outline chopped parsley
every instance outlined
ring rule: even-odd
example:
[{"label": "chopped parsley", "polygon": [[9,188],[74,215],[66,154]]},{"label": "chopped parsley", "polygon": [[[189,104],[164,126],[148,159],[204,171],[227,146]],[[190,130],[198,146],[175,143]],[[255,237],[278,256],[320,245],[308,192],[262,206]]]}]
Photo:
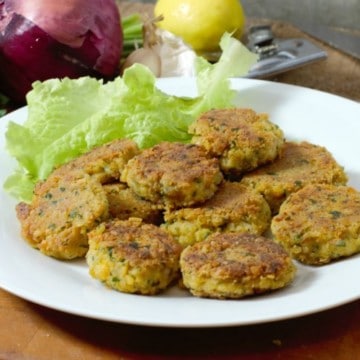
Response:
[{"label": "chopped parsley", "polygon": [[330,215],[331,214],[333,219],[337,219],[341,217],[342,215],[343,214],[339,211],[333,210],[334,211],[330,211]]}]

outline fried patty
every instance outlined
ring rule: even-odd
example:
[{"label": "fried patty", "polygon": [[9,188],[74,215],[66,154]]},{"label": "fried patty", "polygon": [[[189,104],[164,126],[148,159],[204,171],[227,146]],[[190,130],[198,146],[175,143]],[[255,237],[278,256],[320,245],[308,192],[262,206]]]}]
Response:
[{"label": "fried patty", "polygon": [[227,233],[212,235],[207,239],[184,249],[181,255],[180,264],[184,285],[194,296],[224,299],[225,298],[241,298],[245,296],[258,294],[285,287],[293,280],[296,270],[291,258],[282,246],[267,238],[252,234]]},{"label": "fried patty", "polygon": [[273,213],[277,213],[281,204],[286,198],[290,194],[300,189],[306,185],[320,183],[340,185],[346,184],[347,178],[343,168],[336,161],[330,152],[324,147],[306,142],[286,142],[280,157],[270,164],[261,167],[247,174],[242,178],[241,183],[254,189],[263,195],[268,202]]},{"label": "fried patty", "polygon": [[152,203],[139,197],[125,184],[118,182],[120,183],[106,184],[103,187],[107,196],[109,207],[109,212],[110,216],[123,220],[125,220],[131,217],[137,217],[143,219],[143,221],[147,223],[160,224],[162,221],[162,211]]},{"label": "fried patty", "polygon": [[271,227],[275,240],[283,245],[291,254],[296,259],[306,264],[319,265],[328,263],[333,260],[360,252],[360,192],[348,186],[337,186],[325,184],[312,184],[305,187],[287,198],[280,208],[279,214],[273,218]]},{"label": "fried patty", "polygon": [[90,176],[80,171],[74,171],[59,177],[53,176],[41,184],[30,205],[21,203],[17,205],[17,215],[21,225],[22,236],[33,246],[46,255],[65,260],[84,256],[88,248],[88,232],[102,221],[108,217],[108,203],[105,192],[100,183]]},{"label": "fried patty", "polygon": [[203,149],[197,145],[172,142],[163,142],[144,151],[129,161],[122,172],[121,181],[126,182],[131,189],[139,196],[152,202],[168,207],[175,208],[192,205],[204,201],[213,196],[217,189],[223,178],[217,159],[208,157]]},{"label": "fried patty", "polygon": [[274,160],[279,154],[284,143],[284,136],[282,130],[275,124],[270,121],[267,114],[257,114],[254,110],[243,108],[232,108],[230,109],[221,109],[211,110],[203,114],[193,123],[189,126],[189,133],[193,135],[192,142],[205,148],[210,155],[219,158],[221,170],[226,174],[235,175],[242,174]]},{"label": "fried patty", "polygon": [[202,204],[198,206],[166,211],[164,217],[165,222],[162,226],[184,247],[206,239],[211,234],[215,232],[247,232],[257,234],[261,234],[269,228],[271,220],[271,212],[269,206],[263,196],[251,189],[235,182],[224,181],[220,186],[218,190],[213,197]]},{"label": "fried patty", "polygon": [[158,293],[168,287],[179,275],[179,259],[181,251],[181,246],[168,234],[155,225],[142,223],[140,218],[131,218],[127,220],[120,220],[116,219],[105,222],[89,233],[89,249],[86,258],[91,276],[101,281],[109,287],[122,292],[149,295]]},{"label": "fried patty", "polygon": [[96,178],[99,182],[103,184],[119,180],[120,175],[125,165],[129,160],[140,152],[140,151],[137,145],[133,140],[127,139],[118,139],[94,148],[88,152],[60,166],[52,172],[51,176],[53,175],[58,176],[62,176],[71,171],[81,170],[90,175]]}]

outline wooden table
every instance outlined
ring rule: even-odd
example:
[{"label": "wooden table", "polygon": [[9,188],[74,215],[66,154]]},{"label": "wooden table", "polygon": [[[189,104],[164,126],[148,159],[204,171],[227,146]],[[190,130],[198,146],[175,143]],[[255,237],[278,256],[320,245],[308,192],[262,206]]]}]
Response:
[{"label": "wooden table", "polygon": [[[280,74],[269,80],[285,83],[303,86],[328,92],[355,100],[360,102],[360,61],[333,48],[310,36],[291,24],[286,22],[266,19],[256,19],[248,18],[246,22],[246,27],[262,24],[271,24],[274,36],[278,38],[304,38],[309,40],[327,52],[328,56],[326,60],[318,62],[290,71]],[[144,15],[145,18],[152,18],[153,14],[153,4],[144,4],[117,0],[119,5],[120,11],[123,16],[136,12]],[[349,32],[360,37],[359,30],[350,30]]]},{"label": "wooden table", "polygon": [[[360,300],[342,306],[337,308],[301,318],[258,325],[223,328],[189,329],[176,329],[144,327],[104,322],[70,315],[33,304],[0,290],[0,360],[98,360],[127,359],[205,359],[288,360],[329,360],[360,360]],[[329,57],[326,61],[286,73],[272,80],[312,87],[360,101],[360,65],[358,61],[322,44],[317,43],[328,51]],[[289,24],[274,22],[274,33],[279,36],[307,36]],[[120,1],[120,9],[127,13],[139,10],[151,11],[150,5],[130,4]],[[356,273],[353,281],[357,281]],[[253,20],[254,23],[263,20]]]},{"label": "wooden table", "polygon": [[355,360],[360,359],[360,300],[331,310],[300,318],[260,325],[224,328],[186,329],[176,329],[145,327],[117,324],[83,318],[48,309],[25,301],[0,290],[0,360],[60,360],[171,359],[202,359],[291,360]]}]

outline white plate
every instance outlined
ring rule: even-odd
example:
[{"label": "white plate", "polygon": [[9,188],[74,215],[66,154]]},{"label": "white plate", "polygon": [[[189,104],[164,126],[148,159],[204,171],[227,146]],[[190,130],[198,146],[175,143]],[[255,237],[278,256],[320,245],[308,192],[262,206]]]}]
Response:
[{"label": "white plate", "polygon": [[[360,255],[322,267],[308,267],[298,265],[298,272],[294,283],[286,289],[266,295],[238,300],[219,300],[201,299],[190,296],[184,291],[174,288],[161,295],[150,297],[146,296],[123,294],[106,288],[88,275],[85,261],[61,262],[45,256],[30,247],[19,235],[19,224],[16,218],[14,209],[16,202],[0,189],[0,239],[1,243],[0,260],[0,286],[6,290],[27,300],[58,310],[88,317],[118,322],[144,325],[178,327],[200,327],[254,324],[289,318],[312,313],[331,308],[360,298],[360,282],[356,280],[360,270]],[[360,140],[360,104],[340,97],[309,89],[259,80],[235,79],[232,84],[239,92],[236,102],[239,106],[250,107],[259,112],[268,112],[271,120],[277,123],[284,131],[288,139],[307,140],[327,147],[344,167],[350,178],[350,184],[360,190]],[[1,185],[16,164],[5,152],[4,134],[8,120],[23,122],[26,116],[26,107],[0,119],[0,162],[1,166],[0,179]],[[166,91],[183,95],[193,94],[195,84],[189,79],[162,79],[158,85]]]}]

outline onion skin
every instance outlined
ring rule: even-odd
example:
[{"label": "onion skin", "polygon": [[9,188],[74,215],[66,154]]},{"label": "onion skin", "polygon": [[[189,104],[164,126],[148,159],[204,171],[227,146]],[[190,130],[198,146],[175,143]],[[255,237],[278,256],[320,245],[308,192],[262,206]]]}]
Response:
[{"label": "onion skin", "polygon": [[119,11],[114,0],[0,0],[0,90],[15,102],[21,104],[25,103],[26,94],[31,88],[32,83],[37,80],[42,81],[53,77],[61,78],[65,77],[74,78],[87,75],[99,78],[110,79],[118,75],[123,39]]}]

